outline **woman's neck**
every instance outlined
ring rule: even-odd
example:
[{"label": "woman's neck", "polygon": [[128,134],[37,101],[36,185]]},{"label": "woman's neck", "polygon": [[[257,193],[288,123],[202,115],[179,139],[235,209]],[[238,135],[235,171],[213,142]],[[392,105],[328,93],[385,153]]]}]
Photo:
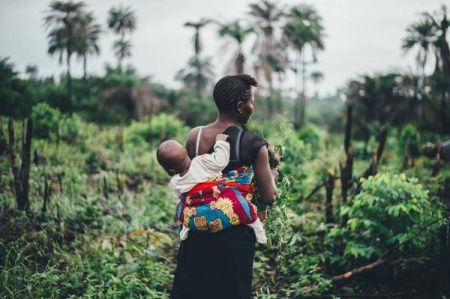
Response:
[{"label": "woman's neck", "polygon": [[214,125],[218,127],[225,128],[226,128],[230,126],[234,126],[238,125],[236,121],[231,116],[223,114],[219,114],[216,120],[213,124]]}]

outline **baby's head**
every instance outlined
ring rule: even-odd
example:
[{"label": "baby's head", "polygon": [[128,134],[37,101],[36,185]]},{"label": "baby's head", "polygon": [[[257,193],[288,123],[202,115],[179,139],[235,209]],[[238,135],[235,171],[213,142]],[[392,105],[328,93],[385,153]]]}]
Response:
[{"label": "baby's head", "polygon": [[174,140],[167,140],[160,144],[157,150],[157,159],[160,164],[170,176],[177,174],[183,173],[189,166],[191,161],[185,148],[181,144]]}]

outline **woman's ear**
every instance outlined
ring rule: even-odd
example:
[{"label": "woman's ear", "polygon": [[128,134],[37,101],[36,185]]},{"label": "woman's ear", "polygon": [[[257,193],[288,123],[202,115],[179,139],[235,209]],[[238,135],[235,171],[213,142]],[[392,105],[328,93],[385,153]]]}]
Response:
[{"label": "woman's ear", "polygon": [[245,108],[244,107],[244,102],[242,101],[238,101],[240,102],[237,102],[236,106],[236,110],[238,111],[235,111],[239,114],[242,114],[243,113]]}]

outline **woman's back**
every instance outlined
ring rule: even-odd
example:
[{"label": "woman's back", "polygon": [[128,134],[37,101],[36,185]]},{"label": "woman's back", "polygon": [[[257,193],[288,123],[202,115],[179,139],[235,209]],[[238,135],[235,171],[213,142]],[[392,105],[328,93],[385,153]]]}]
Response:
[{"label": "woman's back", "polygon": [[230,126],[225,129],[204,127],[196,129],[193,133],[194,138],[188,140],[187,147],[188,153],[191,159],[196,156],[196,154],[212,153],[214,149],[213,147],[215,138],[217,134],[222,133],[230,136],[227,140],[230,144],[230,162],[224,170],[223,172],[243,166],[252,166],[259,150],[262,146],[267,145],[267,142],[257,134],[251,131],[243,130],[236,126]]},{"label": "woman's back", "polygon": [[[255,243],[256,239],[253,231],[246,225],[239,225],[216,233],[210,233],[191,231],[188,238],[181,242],[172,294],[172,298],[251,298],[251,285]],[[230,151],[230,162],[224,170],[225,171],[243,166],[251,166],[257,152],[257,148],[267,143],[253,132],[245,131],[235,126],[231,126],[223,130],[216,130],[204,127],[199,135],[197,130],[193,132],[198,138],[192,139],[187,143],[188,151],[192,158],[196,153],[201,154],[213,151],[213,145],[216,134],[221,133],[229,135]],[[194,291],[201,289],[201,293]]]}]

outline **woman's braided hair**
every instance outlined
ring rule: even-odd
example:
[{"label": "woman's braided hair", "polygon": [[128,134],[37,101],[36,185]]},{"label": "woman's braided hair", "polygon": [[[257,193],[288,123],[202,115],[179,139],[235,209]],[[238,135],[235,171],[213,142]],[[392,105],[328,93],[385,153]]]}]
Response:
[{"label": "woman's braided hair", "polygon": [[257,87],[258,85],[257,81],[252,76],[245,74],[240,74],[238,75],[229,75],[224,77],[217,82],[214,88],[213,95],[214,100],[220,112],[228,112],[232,110],[236,103],[240,101],[245,101],[249,99],[251,95],[251,86]]}]

